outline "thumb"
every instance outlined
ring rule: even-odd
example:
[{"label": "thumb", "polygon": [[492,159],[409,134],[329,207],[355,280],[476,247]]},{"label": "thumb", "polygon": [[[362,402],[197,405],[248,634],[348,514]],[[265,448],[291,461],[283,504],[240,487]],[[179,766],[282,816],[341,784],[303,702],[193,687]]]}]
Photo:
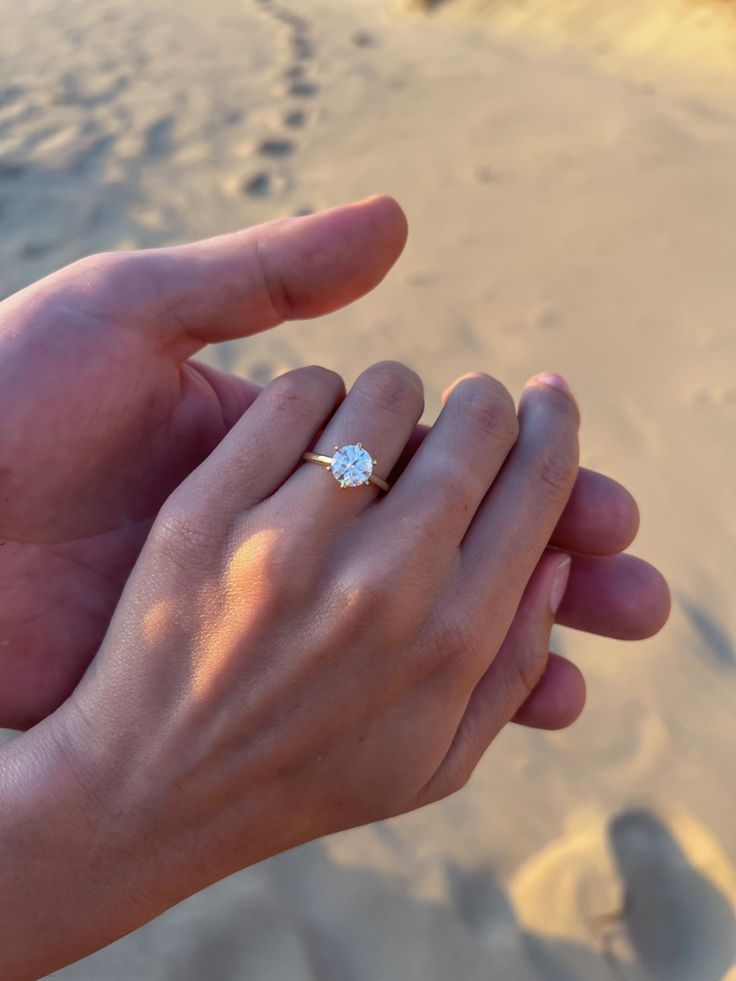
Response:
[{"label": "thumb", "polygon": [[[309,216],[279,219],[251,228],[179,246],[92,256],[55,273],[56,284],[72,293],[73,306],[84,308],[92,299],[96,315],[117,322],[121,320],[184,359],[208,344],[251,335],[290,319],[303,319],[323,315],[351,302],[377,286],[402,252],[407,236],[407,221],[398,203],[390,197],[381,195]],[[46,291],[50,278],[42,282]]]},{"label": "thumb", "polygon": [[[529,702],[548,668],[559,671],[558,663],[570,664],[549,653],[549,643],[556,610],[562,599],[568,580],[571,563],[570,556],[549,550],[541,558],[527,586],[510,629],[497,655],[474,689],[449,752],[437,775],[440,787],[436,796],[443,796],[442,785],[455,789],[467,781],[490,743],[507,723],[521,714],[525,703]],[[582,707],[577,705],[580,689],[574,684],[573,695],[577,710],[572,718],[577,716]],[[533,714],[544,719],[544,706],[535,705]],[[579,675],[578,669],[568,666]]]}]

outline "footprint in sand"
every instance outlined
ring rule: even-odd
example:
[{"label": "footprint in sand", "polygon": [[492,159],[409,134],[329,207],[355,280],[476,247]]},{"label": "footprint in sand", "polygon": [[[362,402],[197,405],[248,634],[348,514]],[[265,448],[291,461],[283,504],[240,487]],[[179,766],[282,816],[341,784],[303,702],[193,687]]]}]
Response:
[{"label": "footprint in sand", "polygon": [[255,198],[264,198],[283,192],[289,184],[283,173],[272,173],[266,170],[256,170],[229,188],[231,192]]},{"label": "footprint in sand", "polygon": [[311,60],[314,56],[314,49],[307,35],[299,33],[293,35],[291,39],[291,46],[294,56],[299,60]]},{"label": "footprint in sand", "polygon": [[351,39],[354,45],[361,47],[375,47],[378,43],[376,36],[365,30],[359,30],[354,32]]},{"label": "footprint in sand", "polygon": [[736,668],[736,647],[727,630],[709,610],[694,599],[681,593],[676,596],[676,601],[699,638],[700,643],[695,649],[698,654],[715,667],[732,669]]},{"label": "footprint in sand", "polygon": [[175,122],[174,117],[169,115],[161,118],[148,127],[144,135],[144,146],[143,155],[144,159],[167,156],[172,150],[172,139]]},{"label": "footprint in sand", "polygon": [[237,125],[242,124],[245,118],[245,112],[241,109],[230,109],[224,118],[225,125]]},{"label": "footprint in sand", "polygon": [[36,259],[44,257],[56,247],[56,243],[45,241],[30,241],[21,247],[20,254],[25,259]]},{"label": "footprint in sand", "polygon": [[[273,0],[256,0],[265,16],[274,21],[280,30],[286,32],[290,56],[281,76],[286,80],[286,94],[293,99],[300,100],[315,98],[319,91],[319,86],[309,77],[307,63],[314,58],[314,50],[309,34],[309,22],[301,15]],[[286,184],[288,175],[283,170],[284,163],[295,155],[298,149],[296,142],[281,133],[276,132],[260,141],[255,150],[259,156],[282,166],[276,170],[259,170],[243,180],[240,185],[240,192],[252,197],[267,197]],[[308,122],[308,113],[297,105],[286,107],[281,117],[282,125],[289,130],[304,129]]]},{"label": "footprint in sand", "polygon": [[[238,193],[254,198],[266,198],[285,189],[288,183],[286,176],[283,172],[259,169],[240,180],[232,190]],[[296,151],[296,146],[290,139],[268,138],[260,142],[256,149],[257,154],[267,160],[276,161],[290,157]]]},{"label": "footprint in sand", "polygon": [[66,166],[69,172],[80,175],[99,172],[114,149],[115,141],[112,135],[106,134],[98,137],[87,145],[80,148]]},{"label": "footprint in sand", "polygon": [[260,172],[244,180],[241,186],[241,190],[246,194],[255,197],[267,197],[271,192],[272,188],[270,176],[267,172]]},{"label": "footprint in sand", "polygon": [[316,96],[319,91],[319,87],[313,83],[308,81],[294,81],[289,85],[288,90],[289,94],[298,98],[311,98]]},{"label": "footprint in sand", "polygon": [[308,30],[308,22],[301,16],[285,8],[274,9],[273,16],[293,30],[298,32],[302,32]]},{"label": "footprint in sand", "polygon": [[283,115],[283,124],[291,128],[300,128],[304,126],[307,120],[306,113],[301,109],[296,109],[292,110],[289,110]]},{"label": "footprint in sand", "polygon": [[290,156],[296,151],[296,146],[290,139],[271,138],[263,140],[259,145],[257,152],[262,156],[273,158],[281,158]]}]

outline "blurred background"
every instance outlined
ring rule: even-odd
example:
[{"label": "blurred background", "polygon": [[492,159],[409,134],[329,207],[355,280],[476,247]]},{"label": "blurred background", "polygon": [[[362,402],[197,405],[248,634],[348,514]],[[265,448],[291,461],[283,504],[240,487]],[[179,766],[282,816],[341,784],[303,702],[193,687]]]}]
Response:
[{"label": "blurred background", "polygon": [[370,362],[388,357],[408,362],[425,378],[431,422],[443,387],[461,372],[479,369],[495,374],[517,394],[527,376],[544,368],[564,373],[581,403],[583,463],[621,479],[641,502],[642,530],[633,550],[661,566],[673,587],[675,606],[669,626],[654,640],[629,645],[559,631],[555,648],[580,663],[589,680],[589,708],[571,731],[549,734],[509,728],[494,745],[466,791],[430,809],[304,847],[215,885],[121,942],[54,976],[67,981],[262,981],[719,981],[736,978],[736,767],[736,613],[732,596],[736,561],[736,280],[736,3],[692,0],[434,0],[135,0],[0,0],[0,297],[89,252],[181,242],[382,192],[397,196],[412,225],[408,249],[383,286],[352,309],[207,352],[211,361],[261,381],[302,363],[322,362],[352,379]]}]

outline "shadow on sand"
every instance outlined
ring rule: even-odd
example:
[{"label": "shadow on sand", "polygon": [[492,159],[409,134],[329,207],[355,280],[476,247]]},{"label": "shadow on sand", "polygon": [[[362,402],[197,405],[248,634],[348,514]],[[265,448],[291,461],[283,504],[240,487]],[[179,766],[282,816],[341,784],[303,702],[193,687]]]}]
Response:
[{"label": "shadow on sand", "polygon": [[323,843],[316,842],[224,880],[98,954],[53,976],[68,981],[123,981],[134,977],[151,981],[323,981],[600,981],[628,981],[632,978],[656,981],[721,981],[736,952],[736,923],[730,903],[689,861],[667,827],[649,811],[629,809],[611,820],[608,842],[624,889],[625,905],[609,919],[615,931],[623,935],[636,961],[625,966],[603,949],[531,933],[520,924],[503,888],[487,868],[446,867],[447,896],[442,900],[418,899],[394,876],[332,862]]}]

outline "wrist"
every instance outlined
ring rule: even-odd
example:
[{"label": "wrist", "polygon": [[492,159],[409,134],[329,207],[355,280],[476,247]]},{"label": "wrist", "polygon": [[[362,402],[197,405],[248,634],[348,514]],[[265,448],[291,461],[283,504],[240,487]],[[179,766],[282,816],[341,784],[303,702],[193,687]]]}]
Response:
[{"label": "wrist", "polygon": [[285,786],[278,774],[264,773],[263,760],[248,751],[248,733],[243,731],[238,770],[225,779],[217,762],[201,752],[202,742],[193,737],[187,713],[170,715],[165,725],[157,704],[146,704],[146,697],[119,699],[107,713],[100,711],[101,695],[92,684],[80,687],[64,706],[65,752],[87,795],[125,831],[122,847],[133,848],[160,872],[150,881],[135,883],[145,896],[155,895],[161,907],[152,916],[224,877],[316,836],[306,828],[303,813],[284,800]]},{"label": "wrist", "polygon": [[0,751],[0,847],[4,856],[0,873],[0,976],[11,981],[40,977],[97,950],[157,915],[168,906],[162,887],[168,872],[155,840],[146,839],[141,818],[123,804],[102,767],[81,768],[74,747],[69,744],[61,709],[25,734],[3,745]]}]

